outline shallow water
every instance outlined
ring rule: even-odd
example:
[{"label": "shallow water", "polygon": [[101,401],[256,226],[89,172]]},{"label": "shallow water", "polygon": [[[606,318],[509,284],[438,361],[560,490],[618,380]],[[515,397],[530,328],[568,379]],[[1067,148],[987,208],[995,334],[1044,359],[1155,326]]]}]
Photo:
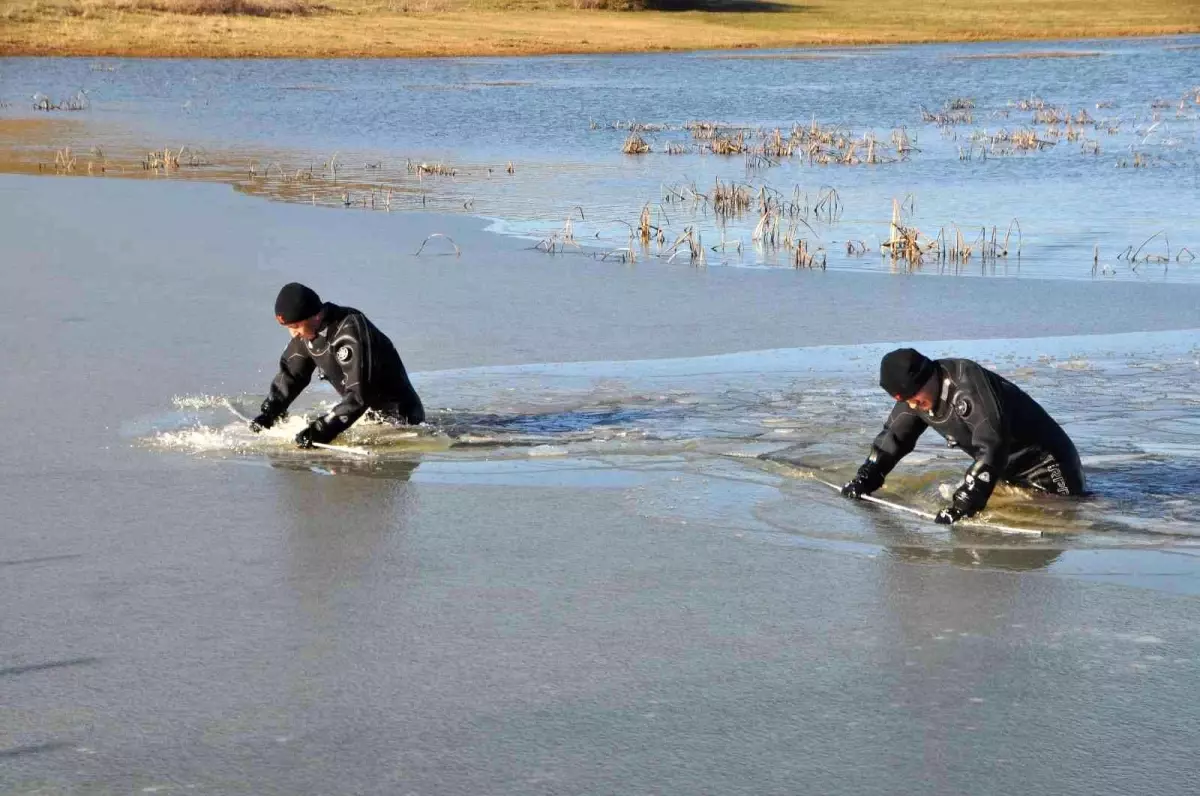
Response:
[{"label": "shallow water", "polygon": [[[658,257],[633,263],[549,257],[465,214],[367,213],[262,201],[215,185],[0,177],[0,271],[11,297],[0,330],[11,343],[0,416],[9,455],[0,462],[0,683],[0,789],[6,792],[409,793],[897,793],[1008,793],[1033,787],[1058,793],[1192,792],[1196,705],[1181,698],[1198,673],[1195,398],[1200,319],[1197,286],[1128,280],[914,279],[890,274],[695,267]],[[975,356],[1016,380],[1063,422],[1081,450],[1096,498],[1066,505],[1001,494],[992,510],[999,521],[1047,530],[1040,540],[936,527],[845,501],[811,476],[840,481],[857,465],[889,408],[873,377],[880,353],[907,342],[934,354]],[[253,435],[233,416],[257,405],[285,340],[269,313],[280,282],[306,280],[329,299],[361,308],[395,340],[434,421],[418,432],[363,425],[340,441],[373,449],[373,458],[295,451],[284,435]],[[888,483],[893,498],[929,509],[968,462],[928,438]],[[462,254],[413,254],[432,231],[451,235]],[[332,397],[315,389],[300,411]]]},{"label": "shallow water", "polygon": [[[427,209],[467,212],[493,219],[497,230],[566,247],[566,254],[632,248],[641,256],[669,256],[678,238],[692,227],[709,265],[791,265],[795,249],[756,235],[763,187],[781,204],[778,238],[801,240],[830,268],[876,271],[908,266],[881,256],[895,200],[906,203],[904,224],[920,229],[924,240],[961,233],[973,256],[962,262],[926,260],[922,271],[1064,279],[1195,281],[1200,229],[1191,210],[1200,198],[1198,160],[1200,50],[1194,36],[1162,39],[932,46],[810,51],[820,58],[796,59],[793,52],[570,57],[388,61],[223,61],[88,59],[0,59],[0,98],[4,117],[30,116],[34,93],[58,100],[87,91],[89,110],[40,115],[86,123],[30,156],[52,170],[55,150],[71,143],[85,161],[93,147],[142,159],[148,149],[191,147],[214,166],[181,171],[236,182],[247,192],[362,208]],[[766,167],[745,156],[702,155],[685,124],[703,120],[767,131],[817,124],[855,139],[873,132],[885,160],[897,158],[891,132],[903,127],[915,151],[897,162],[820,166],[797,154]],[[697,193],[712,196],[715,181],[744,184],[752,199],[745,213],[719,219]],[[1005,145],[971,143],[972,136],[1031,130],[1053,147],[1004,155]],[[922,108],[936,112],[953,99],[971,99],[970,121],[944,126],[923,121]],[[663,241],[641,247],[628,231],[648,202]],[[649,156],[620,155],[630,124],[648,125]],[[1035,123],[1035,101],[1085,123]],[[447,164],[456,176],[419,176],[405,167],[422,162]],[[817,209],[831,187],[841,200],[835,223]],[[1007,256],[981,259],[992,230]],[[668,144],[688,147],[689,154],[664,155]],[[994,57],[1044,53],[1082,57]]]}]

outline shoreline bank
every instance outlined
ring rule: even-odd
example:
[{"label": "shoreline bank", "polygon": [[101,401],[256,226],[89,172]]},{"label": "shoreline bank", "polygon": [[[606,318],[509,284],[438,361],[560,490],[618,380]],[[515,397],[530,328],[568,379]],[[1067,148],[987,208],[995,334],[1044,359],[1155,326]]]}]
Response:
[{"label": "shoreline bank", "polygon": [[1152,0],[1135,8],[1109,0],[1066,7],[1043,0],[1029,0],[1018,7],[993,7],[971,0],[953,9],[931,2],[907,3],[889,0],[866,7],[818,0],[805,6],[782,1],[760,11],[645,11],[631,12],[559,9],[504,9],[503,2],[464,10],[447,1],[440,10],[408,12],[401,6],[334,0],[298,14],[268,15],[159,11],[114,0],[66,0],[60,5],[21,0],[0,11],[0,57],[313,58],[399,58],[686,52],[785,48],[1030,41],[1031,57],[1047,57],[1039,44],[1051,41],[1200,34],[1200,8],[1183,7],[1168,0]]}]

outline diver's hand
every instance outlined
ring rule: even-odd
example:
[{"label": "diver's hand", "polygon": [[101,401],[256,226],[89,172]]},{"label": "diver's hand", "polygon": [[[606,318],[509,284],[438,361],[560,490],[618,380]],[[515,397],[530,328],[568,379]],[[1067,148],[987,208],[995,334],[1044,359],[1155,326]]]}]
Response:
[{"label": "diver's hand", "polygon": [[287,416],[286,410],[282,410],[268,399],[264,401],[260,407],[260,412],[250,423],[249,427],[252,432],[257,433],[272,427],[282,418]]},{"label": "diver's hand", "polygon": [[952,524],[970,515],[960,507],[952,505],[941,510],[935,515],[934,520],[936,524]]},{"label": "diver's hand", "polygon": [[277,417],[266,413],[261,413],[250,421],[249,427],[252,432],[258,433],[266,429],[270,429],[277,421]]},{"label": "diver's hand", "polygon": [[995,469],[983,462],[976,462],[967,472],[962,483],[952,496],[951,505],[940,512],[935,519],[939,523],[950,524],[966,517],[972,516],[984,509],[999,477]]},{"label": "diver's hand", "polygon": [[845,484],[841,489],[842,496],[853,499],[858,499],[879,489],[884,484],[884,477],[875,461],[868,459],[857,471],[855,478]]},{"label": "diver's hand", "polygon": [[296,435],[295,442],[301,448],[312,448],[314,444],[328,444],[337,434],[325,423],[324,419],[319,418],[311,423],[303,430]]}]

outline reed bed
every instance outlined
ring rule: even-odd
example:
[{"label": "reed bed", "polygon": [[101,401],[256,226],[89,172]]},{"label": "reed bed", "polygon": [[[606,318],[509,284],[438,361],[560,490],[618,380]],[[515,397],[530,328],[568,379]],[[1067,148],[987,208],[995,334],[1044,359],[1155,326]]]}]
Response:
[{"label": "reed bed", "polygon": [[621,151],[625,154],[630,155],[639,155],[651,152],[651,148],[648,142],[640,135],[636,133],[630,133],[623,143]]},{"label": "reed bed", "polygon": [[797,219],[805,223],[810,221],[831,224],[839,220],[843,211],[842,201],[835,188],[824,186],[813,197],[796,185],[789,196],[764,184],[757,189],[747,183],[725,182],[717,179],[709,191],[702,191],[693,183],[677,185],[662,185],[661,202],[688,206],[694,212],[705,214],[711,213],[721,223],[744,215],[756,207],[759,214],[776,213],[789,219]]},{"label": "reed bed", "polygon": [[[409,174],[413,174],[419,177],[430,176],[447,176],[452,177],[458,175],[458,170],[451,166],[440,161],[433,163],[420,162],[419,163],[409,160],[406,164],[406,169]],[[335,158],[328,163],[328,167],[332,169],[336,178],[335,153]]]},{"label": "reed bed", "polygon": [[[941,227],[936,237],[925,235],[908,220],[915,212],[915,200],[910,195],[903,202],[894,198],[888,239],[880,245],[881,255],[888,257],[894,266],[910,272],[917,270],[927,263],[936,263],[940,270],[950,269],[958,273],[977,256],[983,266],[994,265],[997,261],[1008,258],[1011,252],[1019,260],[1021,255],[1022,233],[1019,221],[1014,218],[1001,239],[997,226],[991,226],[990,235],[986,225],[980,228],[978,235],[967,234],[956,224],[951,224],[949,234],[946,227]],[[847,254],[854,254],[858,250],[848,243]],[[1015,249],[1012,247],[1016,231]]]},{"label": "reed bed", "polygon": [[[516,173],[516,165],[480,166],[467,171],[444,163],[424,163],[410,159],[397,164],[380,161],[350,162],[337,152],[328,158],[297,164],[278,159],[261,159],[231,152],[210,153],[201,148],[186,144],[139,150],[125,146],[110,151],[97,147],[58,146],[39,151],[36,146],[22,146],[2,154],[7,170],[17,173],[30,173],[179,179],[226,183],[246,194],[319,206],[384,210],[427,209],[430,204],[441,210],[475,210],[475,196],[453,188],[467,177],[489,179],[498,172]],[[429,187],[433,178],[455,177],[444,187]],[[71,132],[70,140],[79,137]]]},{"label": "reed bed", "polygon": [[[1164,274],[1168,273],[1171,261],[1177,264],[1191,264],[1198,258],[1187,246],[1179,248],[1172,260],[1172,251],[1167,230],[1160,230],[1149,237],[1137,247],[1130,245],[1115,257],[1116,262],[1124,261],[1132,272],[1139,273],[1142,267],[1151,264],[1162,264]],[[1100,244],[1094,245],[1093,260],[1091,271],[1093,276],[1112,276],[1116,274],[1116,269],[1108,264],[1101,265]],[[1162,251],[1146,248],[1157,239],[1161,239]]]},{"label": "reed bed", "polygon": [[719,180],[717,180],[708,198],[714,214],[719,217],[729,217],[740,216],[748,210],[753,200],[750,186],[732,183],[724,184]]},{"label": "reed bed", "polygon": [[[993,117],[1008,118],[1011,112],[1029,113],[1028,126],[1013,128],[1003,127],[997,131],[975,130],[966,137],[966,142],[958,146],[958,158],[964,161],[1048,150],[1061,142],[1077,143],[1081,153],[1097,156],[1103,149],[1099,140],[1102,135],[1114,136],[1120,133],[1126,120],[1119,118],[1104,118],[1095,116],[1085,108],[1073,110],[1067,107],[1054,105],[1035,95],[1008,102],[1006,107],[992,112]],[[1119,160],[1117,166],[1139,168],[1147,165],[1148,161],[1143,153],[1134,152],[1132,158]],[[1161,120],[1156,116],[1154,125],[1136,133],[1147,138],[1156,130]],[[1182,115],[1191,95],[1191,91],[1183,93],[1177,115]],[[942,117],[923,111],[923,118],[930,123],[937,123]],[[1095,103],[1096,109],[1113,107],[1111,102],[1100,101]],[[958,133],[952,133],[955,139],[959,139]]]},{"label": "reed bed", "polygon": [[41,112],[60,111],[82,111],[90,108],[90,101],[86,91],[81,89],[73,95],[54,102],[50,97],[39,92],[33,95],[33,109]]},{"label": "reed bed", "polygon": [[778,209],[764,208],[761,213],[759,221],[752,234],[751,239],[755,247],[760,250],[782,250],[787,256],[788,261],[794,268],[817,269],[825,270],[827,263],[826,251],[818,245],[815,249],[808,238],[804,236],[802,227],[815,236],[815,231],[805,223],[796,219],[788,220]]},{"label": "reed bed", "polygon": [[946,127],[963,124],[971,124],[974,120],[974,101],[966,101],[950,100],[945,103],[942,109],[931,111],[923,105],[919,106],[922,118],[925,123]]},{"label": "reed bed", "polygon": [[749,150],[745,142],[745,133],[739,132],[732,135],[719,135],[705,141],[705,148],[714,155],[734,155],[747,154]]},{"label": "reed bed", "polygon": [[[919,152],[906,128],[894,128],[885,140],[870,132],[858,135],[838,126],[823,126],[814,120],[807,124],[796,123],[789,129],[758,129],[722,122],[693,120],[685,123],[681,129],[688,133],[692,145],[670,140],[662,150],[671,155],[698,153],[725,157],[744,156],[748,170],[774,167],[784,160],[797,157],[813,165],[851,165],[892,163],[908,159],[915,152]],[[636,122],[615,122],[605,126],[593,121],[591,129],[629,130],[620,150],[626,154],[641,155],[653,151],[653,145],[643,136],[642,132],[677,130],[669,125],[647,124]]]}]

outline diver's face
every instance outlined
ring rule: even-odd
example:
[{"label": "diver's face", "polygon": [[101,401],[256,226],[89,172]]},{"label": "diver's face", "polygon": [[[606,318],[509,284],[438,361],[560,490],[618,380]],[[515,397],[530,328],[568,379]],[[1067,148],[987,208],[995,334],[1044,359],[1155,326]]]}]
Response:
[{"label": "diver's face", "polygon": [[317,333],[320,326],[321,314],[319,314],[309,318],[295,323],[287,324],[282,324],[292,338],[300,338],[307,341],[315,340]]},{"label": "diver's face", "polygon": [[936,381],[932,380],[922,390],[915,395],[907,399],[905,402],[911,409],[928,413],[932,412],[935,405],[936,396],[935,393],[937,386]]}]

